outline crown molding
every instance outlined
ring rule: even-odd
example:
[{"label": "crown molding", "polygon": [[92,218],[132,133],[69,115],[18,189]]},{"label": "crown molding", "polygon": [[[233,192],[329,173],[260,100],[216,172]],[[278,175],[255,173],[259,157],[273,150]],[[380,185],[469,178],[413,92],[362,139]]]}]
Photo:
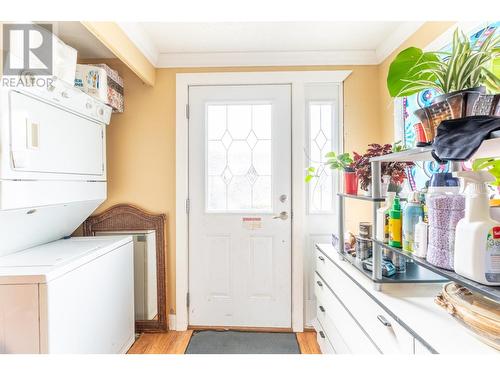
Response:
[{"label": "crown molding", "polygon": [[382,63],[387,57],[399,47],[412,35],[426,22],[405,22],[400,25],[395,31],[376,48],[375,52],[378,63]]},{"label": "crown molding", "polygon": [[382,62],[408,38],[422,26],[424,22],[406,22],[400,25],[397,30],[375,49],[371,50],[344,50],[322,51],[295,51],[243,52],[160,53],[154,42],[137,23],[119,22],[119,26],[150,62],[157,68],[208,67],[268,66],[311,66],[334,65],[377,65]]},{"label": "crown molding", "polygon": [[148,60],[153,66],[158,67],[157,64],[159,55],[159,51],[154,43],[151,39],[138,23],[128,22],[117,22],[118,25],[122,30],[136,46],[141,52]]},{"label": "crown molding", "polygon": [[375,51],[371,50],[364,50],[360,51],[307,51],[285,52],[235,52],[213,53],[163,53],[159,55],[157,67],[161,68],[184,67],[224,67],[247,66],[300,66],[307,65],[311,66],[332,65],[373,65],[377,63]]}]

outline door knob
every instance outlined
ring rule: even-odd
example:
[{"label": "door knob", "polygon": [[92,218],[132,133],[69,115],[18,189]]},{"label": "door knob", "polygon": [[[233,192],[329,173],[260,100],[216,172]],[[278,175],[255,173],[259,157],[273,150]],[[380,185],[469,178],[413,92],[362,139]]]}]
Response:
[{"label": "door knob", "polygon": [[286,220],[288,219],[288,213],[285,211],[280,212],[277,216],[276,214],[273,218],[273,219],[277,219]]}]

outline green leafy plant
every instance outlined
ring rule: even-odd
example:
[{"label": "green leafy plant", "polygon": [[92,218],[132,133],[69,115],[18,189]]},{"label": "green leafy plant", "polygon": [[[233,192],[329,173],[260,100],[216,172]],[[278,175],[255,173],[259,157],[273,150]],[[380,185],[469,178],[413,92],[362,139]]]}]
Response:
[{"label": "green leafy plant", "polygon": [[336,154],[335,152],[331,151],[325,155],[326,160],[320,164],[318,168],[311,166],[306,169],[306,174],[305,181],[310,182],[313,178],[318,177],[321,173],[323,169],[328,167],[333,170],[342,170],[347,171],[351,170],[354,171],[353,166],[354,161],[353,160],[349,153]]},{"label": "green leafy plant", "polygon": [[479,47],[472,47],[467,36],[456,28],[454,33],[451,52],[423,52],[420,48],[410,47],[400,52],[393,61],[390,66],[387,79],[387,86],[391,97],[400,97],[412,95],[423,90],[432,88],[442,94],[473,88],[483,85],[487,86],[489,90],[496,93],[500,90],[500,80],[494,66],[499,62],[495,60],[500,57],[500,36],[495,38],[495,33],[490,34]]},{"label": "green leafy plant", "polygon": [[484,158],[480,158],[473,161],[472,167],[473,171],[486,170],[492,174],[496,178],[495,182],[491,183],[492,186],[500,186],[500,159]]}]

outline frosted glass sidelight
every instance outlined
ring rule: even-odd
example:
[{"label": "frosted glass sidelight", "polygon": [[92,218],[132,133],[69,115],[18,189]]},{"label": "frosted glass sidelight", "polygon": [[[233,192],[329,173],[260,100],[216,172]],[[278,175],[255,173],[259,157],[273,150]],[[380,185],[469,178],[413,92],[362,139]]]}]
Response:
[{"label": "frosted glass sidelight", "polygon": [[325,154],[333,149],[334,146],[332,137],[333,129],[334,102],[309,102],[309,153],[311,160],[311,165],[317,168],[319,175],[317,179],[312,181],[309,185],[309,213],[329,213],[333,211],[333,193],[334,189],[333,185],[334,181],[332,171],[328,168],[323,169],[319,167],[320,163],[325,161]]},{"label": "frosted glass sidelight", "polygon": [[234,103],[236,104],[207,104],[206,139],[206,187],[207,191],[206,210],[223,212],[232,211],[260,212],[265,211],[272,212],[272,104]]}]

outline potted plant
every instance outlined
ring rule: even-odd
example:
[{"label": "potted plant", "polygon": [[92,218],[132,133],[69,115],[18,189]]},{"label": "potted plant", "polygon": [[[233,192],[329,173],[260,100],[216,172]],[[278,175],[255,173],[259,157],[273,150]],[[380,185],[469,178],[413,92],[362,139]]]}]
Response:
[{"label": "potted plant", "polygon": [[349,153],[336,154],[336,153],[332,151],[325,154],[326,161],[321,163],[317,168],[312,166],[308,167],[306,170],[305,182],[310,182],[314,178],[318,178],[322,173],[324,168],[329,168],[333,170],[342,170],[344,173],[344,192],[347,194],[357,195],[358,183],[355,167],[354,169],[354,161]]},{"label": "potted plant", "polygon": [[500,91],[500,79],[492,68],[496,58],[500,56],[500,38],[493,33],[488,36],[480,46],[472,47],[467,36],[456,28],[454,34],[450,52],[425,52],[415,47],[410,47],[400,52],[392,62],[390,66],[387,78],[387,86],[391,97],[402,97],[411,95],[426,89],[434,89],[440,94],[431,103],[430,107],[419,109],[414,113],[419,117],[430,141],[434,138],[435,129],[444,119],[458,118],[473,115],[487,115],[494,114],[497,110],[498,100],[494,100],[486,93],[486,89],[495,94]]},{"label": "potted plant", "polygon": [[[365,195],[371,195],[371,186],[372,180],[370,159],[373,157],[380,156],[396,152],[403,151],[404,148],[399,141],[392,145],[388,144],[383,145],[377,144],[369,144],[366,152],[362,155],[354,152],[354,166],[358,177],[361,190],[365,191]],[[395,185],[394,189],[399,189],[406,177],[406,169],[414,164],[410,162],[387,162],[382,164],[381,169],[382,179],[381,183],[391,183]]]}]

